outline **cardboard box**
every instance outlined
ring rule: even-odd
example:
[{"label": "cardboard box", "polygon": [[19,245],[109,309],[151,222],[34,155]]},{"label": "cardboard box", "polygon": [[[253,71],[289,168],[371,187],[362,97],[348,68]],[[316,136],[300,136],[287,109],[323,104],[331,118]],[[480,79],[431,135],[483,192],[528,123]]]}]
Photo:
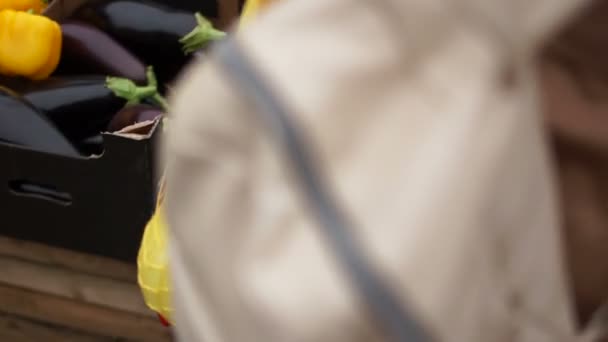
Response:
[{"label": "cardboard box", "polygon": [[[159,176],[155,171],[156,158],[155,147],[159,133],[159,122],[149,122],[128,128],[118,133],[103,133],[104,152],[98,156],[76,158],[54,155],[17,146],[0,143],[0,180],[5,186],[4,191],[0,191],[1,224],[0,235],[103,256],[130,262],[135,262],[144,227],[155,209],[156,194]],[[239,0],[217,0],[217,18],[210,18],[219,28],[226,28],[238,16]],[[68,16],[87,0],[53,0],[44,14],[58,21]],[[171,0],[155,0],[162,2]]]},{"label": "cardboard box", "polygon": [[131,262],[135,261],[143,230],[154,209],[159,175],[155,173],[156,156],[155,147],[159,133],[159,120],[130,127],[120,132],[103,134],[104,151],[102,155],[78,158],[72,158],[35,151],[12,145],[0,144],[0,180],[5,186],[4,191],[0,191],[0,203],[2,223],[0,227],[0,235],[31,241]]},{"label": "cardboard box", "polygon": [[[143,230],[155,207],[156,194],[159,175],[155,171],[156,158],[155,147],[159,133],[159,121],[129,127],[119,133],[103,133],[104,152],[98,156],[72,158],[44,153],[13,145],[0,144],[0,181],[6,187],[0,193],[1,220],[0,235],[103,256],[130,262],[135,262]],[[217,0],[217,18],[210,18],[219,28],[226,28],[238,16],[239,0]],[[68,16],[87,0],[53,0],[44,14],[58,21]]]}]

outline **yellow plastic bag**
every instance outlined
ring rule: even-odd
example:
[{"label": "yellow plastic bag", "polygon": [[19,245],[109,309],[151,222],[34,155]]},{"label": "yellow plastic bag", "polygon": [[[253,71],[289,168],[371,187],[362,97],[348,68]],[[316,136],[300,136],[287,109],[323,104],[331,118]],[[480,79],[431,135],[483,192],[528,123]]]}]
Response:
[{"label": "yellow plastic bag", "polygon": [[164,196],[164,188],[161,186],[156,210],[153,216],[146,226],[137,259],[138,269],[138,282],[142,292],[144,300],[148,307],[159,314],[171,324],[174,324],[172,314],[172,307],[170,301],[170,287],[169,268],[167,244],[168,234],[168,229],[165,218],[162,203]]},{"label": "yellow plastic bag", "polygon": [[252,18],[256,18],[260,11],[265,8],[270,4],[275,2],[278,0],[247,0],[244,6],[240,19],[240,26],[242,27],[248,24]]}]

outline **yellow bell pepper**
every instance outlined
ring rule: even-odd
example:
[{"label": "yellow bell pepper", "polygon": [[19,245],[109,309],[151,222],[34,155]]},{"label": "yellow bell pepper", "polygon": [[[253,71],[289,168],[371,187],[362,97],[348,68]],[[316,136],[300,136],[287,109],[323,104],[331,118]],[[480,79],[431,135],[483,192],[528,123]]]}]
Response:
[{"label": "yellow bell pepper", "polygon": [[6,9],[11,9],[21,11],[27,11],[31,10],[35,13],[40,13],[46,8],[48,4],[48,0],[0,0],[0,11]]},{"label": "yellow bell pepper", "polygon": [[46,79],[56,68],[60,60],[62,41],[62,32],[58,23],[44,16],[13,10],[0,10],[0,73],[9,76],[20,76],[35,80]]}]

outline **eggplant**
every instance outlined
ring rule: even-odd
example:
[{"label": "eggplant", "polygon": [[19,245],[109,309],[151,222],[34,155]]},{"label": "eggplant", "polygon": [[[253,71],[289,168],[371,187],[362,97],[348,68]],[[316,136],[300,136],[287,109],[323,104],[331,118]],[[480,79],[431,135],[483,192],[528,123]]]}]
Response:
[{"label": "eggplant", "polygon": [[194,13],[175,9],[157,2],[142,0],[93,0],[86,2],[73,13],[70,19],[80,21],[92,25],[105,32],[136,55],[147,65],[153,65],[161,86],[174,80],[181,69],[190,61],[191,57],[184,54],[180,40],[198,26]]},{"label": "eggplant", "polygon": [[130,79],[138,84],[142,84],[146,82],[146,68],[141,61],[121,45],[115,41],[107,34],[93,26],[77,21],[66,21],[61,24],[63,39],[63,44],[60,64],[56,73],[64,74],[75,73],[101,74],[105,75],[122,77]]},{"label": "eggplant", "polygon": [[100,76],[80,76],[76,77],[50,78],[42,81],[29,83],[25,88],[16,90],[21,93],[24,99],[30,103],[49,119],[72,141],[79,141],[105,130],[112,117],[126,104],[126,100],[115,95],[112,90],[106,88],[106,77]]},{"label": "eggplant", "polygon": [[147,1],[125,0],[94,0],[86,3],[75,12],[71,18],[88,23],[107,33],[140,58],[148,65],[153,65],[160,83],[165,84],[171,82],[177,75],[184,65],[190,61],[190,57],[183,53],[179,40],[197,26],[193,13],[171,9],[170,7]]},{"label": "eggplant", "polygon": [[139,104],[125,107],[116,114],[108,126],[108,131],[112,132],[117,131],[134,124],[153,120],[162,115],[163,115],[163,110],[154,106],[146,104]]},{"label": "eggplant", "polygon": [[34,150],[66,156],[72,157],[76,157],[80,156],[77,150],[69,141],[57,128],[31,105],[14,91],[5,87],[0,87],[0,141],[13,144],[24,146]]}]

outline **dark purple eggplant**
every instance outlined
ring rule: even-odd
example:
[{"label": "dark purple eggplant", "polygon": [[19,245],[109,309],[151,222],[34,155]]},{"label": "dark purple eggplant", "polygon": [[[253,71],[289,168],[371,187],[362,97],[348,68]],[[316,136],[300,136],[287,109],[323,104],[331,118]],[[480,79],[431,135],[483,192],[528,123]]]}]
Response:
[{"label": "dark purple eggplant", "polygon": [[142,62],[125,48],[105,33],[93,26],[77,21],[66,21],[61,24],[63,39],[63,44],[60,64],[56,73],[65,74],[73,73],[86,74],[99,74],[122,77],[130,79],[138,84],[142,84],[146,82],[146,68]]},{"label": "dark purple eggplant", "polygon": [[119,111],[126,103],[125,99],[118,97],[111,90],[106,87],[106,77],[98,76],[81,76],[77,77],[50,78],[42,81],[29,83],[24,89],[16,89],[23,97],[49,119],[72,141],[77,141],[104,131],[115,113]]},{"label": "dark purple eggplant", "polygon": [[185,55],[180,40],[199,26],[194,13],[175,9],[157,2],[141,0],[92,0],[86,2],[74,12],[71,18],[92,25],[105,32],[136,55],[147,65],[154,65],[161,87],[171,82],[185,65],[191,60],[191,56]]},{"label": "dark purple eggplant", "polygon": [[0,87],[0,141],[23,146],[34,150],[61,155],[72,157],[77,157],[80,155],[76,149],[60,131],[30,104],[11,89]]},{"label": "dark purple eggplant", "polygon": [[138,105],[126,106],[115,115],[108,126],[108,131],[112,132],[117,131],[134,124],[147,121],[153,120],[162,115],[163,115],[163,110],[155,106],[144,104],[140,104]]}]

